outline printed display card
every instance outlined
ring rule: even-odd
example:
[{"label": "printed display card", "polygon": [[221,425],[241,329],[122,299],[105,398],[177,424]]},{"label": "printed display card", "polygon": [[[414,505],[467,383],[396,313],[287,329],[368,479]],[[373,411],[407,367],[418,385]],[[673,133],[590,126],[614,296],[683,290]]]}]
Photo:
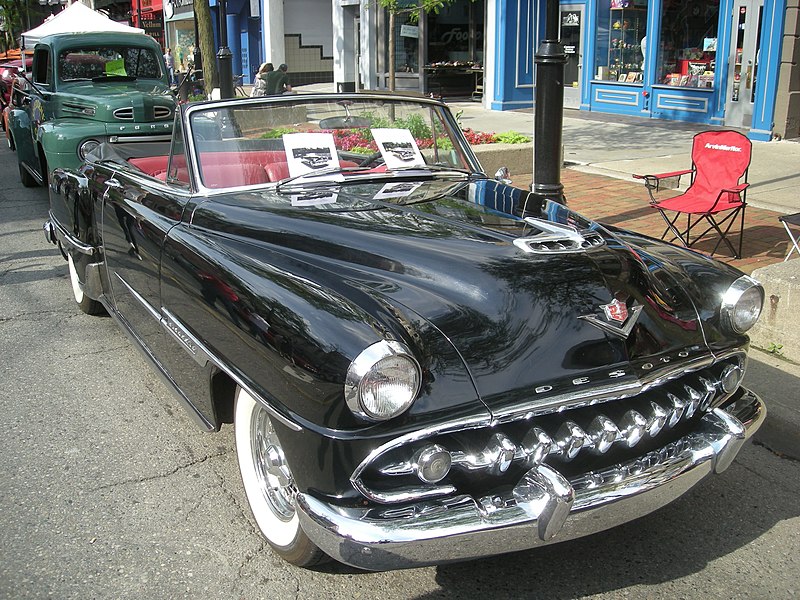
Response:
[{"label": "printed display card", "polygon": [[422,185],[421,183],[407,182],[386,183],[381,189],[373,198],[377,200],[405,197],[410,195],[418,188]]},{"label": "printed display card", "polygon": [[[292,133],[282,135],[290,176],[293,177],[310,174],[326,170],[332,170],[340,167],[333,135],[329,133]],[[330,179],[341,179],[341,174],[331,174]]]},{"label": "printed display card", "polygon": [[386,165],[389,170],[413,167],[424,167],[425,163],[417,144],[411,133],[408,129],[390,128],[374,128],[371,132]]}]

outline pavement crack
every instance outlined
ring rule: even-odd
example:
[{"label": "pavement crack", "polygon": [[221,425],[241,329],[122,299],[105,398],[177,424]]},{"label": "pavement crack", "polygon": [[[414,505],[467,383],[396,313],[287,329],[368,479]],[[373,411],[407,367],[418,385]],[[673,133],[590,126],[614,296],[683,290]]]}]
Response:
[{"label": "pavement crack", "polygon": [[165,473],[143,477],[132,478],[121,481],[108,484],[89,489],[90,492],[96,492],[132,484],[142,483],[170,477],[188,468],[204,463],[208,460],[229,454],[230,450],[224,450],[216,453],[210,454],[178,466],[171,470]]},{"label": "pavement crack", "polygon": [[800,462],[800,460],[794,457],[773,449],[768,445],[761,441],[754,440],[752,444],[763,448],[778,458],[792,462]]}]

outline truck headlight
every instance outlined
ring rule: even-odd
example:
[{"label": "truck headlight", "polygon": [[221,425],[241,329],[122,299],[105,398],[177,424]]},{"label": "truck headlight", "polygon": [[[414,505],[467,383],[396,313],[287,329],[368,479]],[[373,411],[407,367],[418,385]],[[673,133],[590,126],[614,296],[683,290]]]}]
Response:
[{"label": "truck headlight", "polygon": [[97,148],[100,144],[99,140],[92,139],[88,139],[81,143],[78,149],[78,154],[81,160],[85,160],[87,155],[92,151]]},{"label": "truck headlight", "polygon": [[755,280],[748,276],[742,276],[731,284],[723,296],[721,307],[721,316],[723,325],[731,331],[737,333],[745,333],[755,324],[760,315],[764,300],[764,291],[761,285]]},{"label": "truck headlight", "polygon": [[421,381],[421,371],[417,362],[408,350],[399,342],[383,340],[370,346],[360,353],[349,366],[345,382],[345,397],[348,407],[357,417],[371,421],[382,421],[395,417],[409,408],[419,392]]}]

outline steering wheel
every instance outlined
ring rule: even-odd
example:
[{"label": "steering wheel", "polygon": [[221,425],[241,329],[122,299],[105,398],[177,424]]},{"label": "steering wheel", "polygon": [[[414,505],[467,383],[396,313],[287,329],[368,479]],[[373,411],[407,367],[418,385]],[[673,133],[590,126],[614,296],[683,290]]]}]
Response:
[{"label": "steering wheel", "polygon": [[372,165],[373,163],[377,163],[379,158],[383,163],[382,156],[382,152],[375,152],[365,157],[360,163],[359,161],[359,166],[364,167]]}]

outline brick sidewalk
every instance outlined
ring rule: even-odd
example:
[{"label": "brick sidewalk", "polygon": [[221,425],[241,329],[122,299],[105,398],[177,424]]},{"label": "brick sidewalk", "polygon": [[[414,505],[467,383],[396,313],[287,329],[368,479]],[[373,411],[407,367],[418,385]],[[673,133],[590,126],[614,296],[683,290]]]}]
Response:
[{"label": "brick sidewalk", "polygon": [[[568,205],[571,209],[601,223],[618,226],[658,238],[664,232],[665,224],[658,212],[649,206],[649,197],[643,184],[636,184],[623,180],[567,169],[562,171],[562,182]],[[782,261],[788,250],[789,241],[776,213],[749,205],[746,209],[744,241],[741,259],[737,260],[730,257],[723,243],[714,257],[732,265],[749,274],[755,269]],[[515,186],[528,190],[532,175],[518,175],[513,178]],[[709,253],[716,242],[716,238],[709,237],[694,248],[699,251]],[[731,239],[735,246],[739,238],[734,235]],[[669,192],[662,192],[664,198],[668,197]]]}]

